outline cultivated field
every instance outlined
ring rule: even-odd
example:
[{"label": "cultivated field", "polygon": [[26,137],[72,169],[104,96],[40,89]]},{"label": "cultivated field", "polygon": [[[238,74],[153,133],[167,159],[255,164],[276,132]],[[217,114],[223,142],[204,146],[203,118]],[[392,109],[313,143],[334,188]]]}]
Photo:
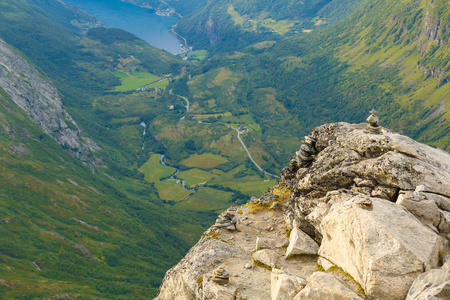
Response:
[{"label": "cultivated field", "polygon": [[[123,71],[119,71],[112,73],[117,77],[121,79],[122,83],[120,86],[116,86],[114,90],[123,92],[136,90],[141,88],[152,83],[159,81],[161,78],[153,74],[145,72],[135,72],[127,73]],[[164,88],[168,84],[168,80],[164,80],[154,86]]]},{"label": "cultivated field", "polygon": [[196,210],[207,211],[213,211],[220,212],[227,208],[231,205],[228,201],[231,197],[233,193],[209,188],[200,188],[197,192],[186,200],[176,204],[174,207],[180,209]]},{"label": "cultivated field", "polygon": [[222,156],[210,153],[206,153],[204,154],[200,154],[202,155],[195,154],[181,161],[180,163],[188,167],[195,167],[203,169],[209,169],[214,168],[218,166],[227,162],[229,160]]}]

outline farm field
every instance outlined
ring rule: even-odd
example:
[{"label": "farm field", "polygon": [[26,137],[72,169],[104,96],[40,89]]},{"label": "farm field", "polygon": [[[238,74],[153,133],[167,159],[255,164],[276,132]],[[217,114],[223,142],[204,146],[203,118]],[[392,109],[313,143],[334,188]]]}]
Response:
[{"label": "farm field", "polygon": [[196,50],[198,51],[194,51],[187,53],[183,53],[178,56],[182,58],[187,57],[193,60],[199,60],[199,61],[203,60],[207,57],[208,53],[206,50]]},{"label": "farm field", "polygon": [[223,191],[210,188],[200,188],[196,193],[184,201],[176,204],[173,208],[188,210],[212,211],[217,212],[221,212],[230,206],[229,200],[233,194],[230,192]]},{"label": "farm field", "polygon": [[187,167],[191,167],[193,168],[195,167],[203,169],[211,169],[216,167],[229,161],[228,160],[228,159],[222,156],[210,153],[206,153],[200,155],[196,154],[192,155],[189,157],[181,161],[180,164],[181,164]]},{"label": "farm field", "polygon": [[163,89],[167,86],[168,86],[169,82],[169,80],[168,79],[165,79],[158,81],[149,85],[148,88],[155,88],[155,87]]},{"label": "farm field", "polygon": [[117,77],[122,79],[123,78],[129,78],[130,76],[130,75],[122,71],[117,71],[112,74]]},{"label": "farm field", "polygon": [[177,177],[185,180],[185,185],[189,187],[193,187],[203,183],[206,183],[217,175],[211,173],[206,171],[195,168],[184,171],[181,171],[178,175]]},{"label": "farm field", "polygon": [[144,174],[146,180],[150,182],[156,182],[160,180],[161,178],[165,178],[168,177],[175,172],[175,168],[170,167],[161,165],[159,162],[160,156],[160,154],[152,154],[148,160],[139,168],[139,171]]},{"label": "farm field", "polygon": [[148,160],[139,169],[140,172],[144,174],[144,178],[149,182],[153,183],[158,192],[161,199],[167,201],[180,201],[191,194],[193,192],[183,189],[177,181],[173,180],[165,181],[161,181],[162,178],[168,177],[175,172],[175,168],[164,166],[159,163],[160,154],[152,154]]},{"label": "farm field", "polygon": [[232,170],[221,175],[211,180],[208,184],[213,185],[220,185],[238,190],[245,194],[254,196],[259,197],[266,192],[269,187],[276,185],[277,180],[273,179],[268,180],[260,177],[261,176],[250,174],[252,173],[246,173],[246,167],[243,165],[241,165]]},{"label": "farm field", "polygon": [[178,202],[184,199],[188,196],[195,192],[187,190],[181,187],[180,183],[174,180],[169,180],[167,181],[159,181],[154,183],[155,187],[158,191],[158,194],[161,199],[167,201],[171,201]]},{"label": "farm field", "polygon": [[[156,82],[161,79],[161,78],[153,74],[145,72],[135,72],[127,73],[122,71],[118,71],[113,73],[113,75],[121,79],[122,83],[120,86],[116,86],[114,90],[123,92],[136,90],[141,88],[152,83]],[[168,80],[164,80],[156,87],[164,87],[168,85]]]},{"label": "farm field", "polygon": [[209,119],[207,118],[214,117],[214,118],[226,116],[231,116],[231,113],[229,112],[225,112],[227,113],[208,114],[196,114],[194,115],[197,120],[204,121]]}]

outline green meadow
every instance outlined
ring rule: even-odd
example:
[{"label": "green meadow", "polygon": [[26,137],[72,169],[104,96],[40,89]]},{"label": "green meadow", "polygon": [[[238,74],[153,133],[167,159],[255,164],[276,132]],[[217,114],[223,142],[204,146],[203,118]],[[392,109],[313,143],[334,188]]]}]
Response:
[{"label": "green meadow", "polygon": [[[162,78],[153,74],[145,72],[135,72],[127,73],[123,71],[117,71],[112,74],[117,77],[121,79],[121,85],[115,87],[115,90],[121,92],[137,90],[145,86],[150,84],[155,83]],[[164,80],[159,82],[151,87],[156,87],[163,88],[168,85],[168,80]]]},{"label": "green meadow", "polygon": [[199,61],[203,60],[208,56],[208,52],[205,50],[199,50],[190,52],[186,53],[183,53],[178,56],[182,58],[187,57],[192,60],[199,60]]},{"label": "green meadow", "polygon": [[188,198],[184,201],[177,203],[174,207],[178,209],[190,210],[209,211],[221,212],[230,206],[230,204],[228,201],[231,197],[233,193],[215,189],[207,188],[200,188],[195,194]]},{"label": "green meadow", "polygon": [[162,165],[159,161],[160,157],[160,154],[152,154],[148,160],[139,168],[139,171],[144,174],[145,180],[153,184],[157,190],[159,196],[162,200],[169,201],[174,201],[176,202],[182,200],[191,194],[193,192],[183,189],[181,186],[176,180],[161,181],[161,179],[169,177],[170,175],[174,173],[176,169],[174,168]]},{"label": "green meadow", "polygon": [[228,159],[222,156],[210,153],[207,153],[203,154],[199,154],[201,155],[196,154],[192,155],[185,159],[181,161],[179,163],[188,167],[197,167],[203,169],[209,169],[214,168],[218,166],[227,162],[228,162]]},{"label": "green meadow", "polygon": [[185,180],[185,185],[189,187],[193,187],[203,183],[207,183],[210,180],[216,176],[216,175],[206,171],[195,168],[184,171],[182,171],[178,174],[178,178],[181,178]]}]

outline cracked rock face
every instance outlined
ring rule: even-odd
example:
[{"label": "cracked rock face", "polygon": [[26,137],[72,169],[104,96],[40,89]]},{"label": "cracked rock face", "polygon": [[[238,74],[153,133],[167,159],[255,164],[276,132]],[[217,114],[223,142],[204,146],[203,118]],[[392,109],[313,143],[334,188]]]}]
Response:
[{"label": "cracked rock face", "polygon": [[73,156],[85,163],[92,162],[91,148],[99,148],[93,141],[81,136],[80,130],[74,121],[64,108],[58,92],[48,79],[41,74],[31,65],[8,45],[4,41],[0,40],[0,88],[3,88],[10,96],[16,105],[17,105],[26,112],[30,120],[39,126],[43,131],[54,139],[62,146]]},{"label": "cracked rock face", "polygon": [[[423,295],[441,296],[448,292],[448,264],[445,259],[450,252],[450,155],[442,150],[435,149],[381,127],[376,132],[367,130],[367,124],[334,123],[317,127],[310,134],[316,140],[314,160],[306,167],[298,164],[299,158],[294,157],[289,166],[283,169],[279,185],[271,189],[272,199],[262,206],[260,199],[255,199],[246,207],[233,208],[242,211],[237,216],[238,232],[212,227],[194,248],[199,258],[212,250],[203,246],[208,240],[212,230],[216,230],[214,237],[226,243],[218,252],[219,261],[203,263],[189,253],[184,260],[167,273],[157,299],[172,299],[165,296],[183,276],[190,276],[198,270],[207,278],[218,265],[222,265],[240,277],[230,277],[229,286],[220,288],[211,284],[208,280],[202,282],[204,291],[218,290],[215,294],[198,292],[184,299],[222,299],[219,292],[226,288],[236,296],[248,299],[342,299],[422,299]],[[257,258],[265,263],[247,269],[242,268],[261,253],[270,254],[270,259]],[[281,208],[275,211],[267,208],[275,203]],[[285,248],[287,236],[286,232],[290,233],[289,246]],[[257,249],[265,248],[254,253],[255,240]],[[273,231],[267,231],[268,226],[274,227]],[[267,269],[276,268],[276,274]]]},{"label": "cracked rock face", "polygon": [[285,170],[286,176],[290,181],[285,180],[292,188],[289,207],[286,214],[288,222],[293,222],[320,242],[319,255],[341,268],[352,276],[364,289],[367,295],[383,299],[404,299],[409,288],[417,276],[428,270],[439,267],[439,254],[448,251],[448,242],[447,211],[439,207],[445,207],[450,197],[450,156],[445,152],[419,143],[411,139],[382,128],[378,134],[365,130],[365,126],[339,123],[320,126],[312,131],[312,135],[317,139],[317,146],[320,152],[310,167],[297,169],[290,167]]}]

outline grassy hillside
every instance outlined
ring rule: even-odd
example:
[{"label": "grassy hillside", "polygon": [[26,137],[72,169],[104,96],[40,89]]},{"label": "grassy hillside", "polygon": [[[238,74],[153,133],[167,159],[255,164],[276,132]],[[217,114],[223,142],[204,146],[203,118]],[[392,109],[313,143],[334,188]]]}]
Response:
[{"label": "grassy hillside", "polygon": [[149,156],[150,147],[141,153],[143,140],[140,122],[150,120],[159,113],[155,101],[156,91],[148,91],[136,98],[135,106],[126,113],[139,113],[133,120],[114,119],[113,114],[102,114],[94,106],[102,100],[110,101],[107,106],[134,95],[108,92],[122,83],[114,74],[114,70],[123,70],[137,76],[150,73],[162,76],[179,70],[183,63],[176,57],[156,49],[128,34],[117,30],[96,29],[86,37],[77,37],[78,27],[71,27],[68,21],[83,21],[56,1],[0,1],[0,36],[20,50],[41,72],[41,76],[49,77],[58,87],[67,109],[83,130],[84,134],[95,140],[102,149],[94,151],[100,171],[95,174],[72,157],[28,119],[24,112],[14,104],[4,90],[0,91],[0,231],[0,299],[38,299],[67,294],[76,299],[148,299],[154,296],[165,271],[178,261],[216,216],[210,212],[174,209],[161,200],[157,190],[137,169]]},{"label": "grassy hillside", "polygon": [[155,295],[156,289],[165,271],[180,258],[192,242],[190,234],[203,231],[200,223],[203,218],[200,214],[173,212],[159,200],[154,187],[146,182],[129,178],[115,178],[93,174],[65,152],[61,147],[27,119],[26,115],[9,98],[4,92],[0,90],[0,156],[1,160],[0,225],[0,298],[5,299],[21,298],[26,299],[40,298],[67,293],[74,297],[108,299],[148,299]]},{"label": "grassy hillside", "polygon": [[[379,0],[365,3],[347,20],[326,30],[303,37],[286,38],[278,42],[261,42],[248,47],[243,51],[216,56],[194,71],[190,80],[178,85],[178,91],[194,98],[200,107],[217,114],[230,111],[234,117],[246,112],[262,127],[263,148],[281,165],[286,163],[290,139],[296,143],[313,127],[322,123],[339,121],[362,122],[367,118],[369,109],[375,108],[379,111],[383,125],[435,146],[449,149],[448,77],[448,46],[445,41],[448,34],[448,9],[439,0],[431,6],[430,1],[404,1],[397,3]],[[214,80],[225,68],[228,80]],[[212,98],[217,106],[212,110],[206,105]]]},{"label": "grassy hillside", "polygon": [[301,1],[279,0],[240,1],[232,0],[219,1],[203,0],[189,0],[185,1],[171,0],[166,1],[150,0],[124,0],[136,5],[164,9],[172,6],[182,17],[174,29],[187,39],[189,45],[193,45],[196,50],[203,49],[213,52],[226,52],[236,50],[257,42],[269,40],[278,40],[287,36],[300,35],[324,28],[346,18],[354,11],[363,0],[311,0]]},{"label": "grassy hillside", "polygon": [[[359,0],[325,0],[290,1],[285,0],[244,1],[226,0],[228,1],[205,1],[204,5],[193,11],[187,10],[177,1],[167,1],[184,16],[176,26],[175,30],[187,38],[188,42],[198,49],[207,49],[214,52],[225,52],[240,49],[250,44],[267,40],[278,40],[286,36],[300,35],[329,26],[348,16],[363,1]],[[197,2],[195,1],[182,1],[187,2]]]}]

